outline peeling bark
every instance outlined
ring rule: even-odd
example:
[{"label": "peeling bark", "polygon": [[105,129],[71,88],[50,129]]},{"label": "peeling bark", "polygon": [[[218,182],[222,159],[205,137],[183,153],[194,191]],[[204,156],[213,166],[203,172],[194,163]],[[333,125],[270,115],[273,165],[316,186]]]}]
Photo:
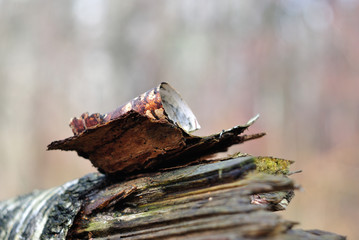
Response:
[{"label": "peeling bark", "polygon": [[170,122],[163,120],[155,120],[142,115],[133,111],[129,111],[118,118],[105,124],[100,127],[89,129],[78,135],[63,140],[52,142],[48,147],[49,150],[59,149],[68,151],[75,150],[81,156],[90,160],[94,166],[98,168],[101,172],[118,177],[124,177],[137,172],[150,171],[154,168],[165,168],[192,162],[217,152],[226,151],[230,146],[261,137],[265,135],[264,133],[249,135],[241,135],[255,120],[256,118],[241,126],[237,126],[232,128],[210,136],[202,137],[191,135],[187,133],[180,127]]}]

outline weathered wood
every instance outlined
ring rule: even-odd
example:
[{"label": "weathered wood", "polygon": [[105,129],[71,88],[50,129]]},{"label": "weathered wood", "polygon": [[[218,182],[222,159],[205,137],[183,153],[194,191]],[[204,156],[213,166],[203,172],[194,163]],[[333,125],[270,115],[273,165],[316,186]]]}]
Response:
[{"label": "weathered wood", "polygon": [[232,145],[264,136],[264,133],[249,135],[241,135],[248,127],[254,123],[258,116],[252,119],[246,124],[242,126],[236,126],[228,130],[208,136],[203,137],[191,135],[190,132],[200,128],[199,124],[189,107],[176,91],[168,83],[162,83],[157,87],[150,90],[112,112],[105,114],[94,113],[90,115],[86,113],[82,114],[80,118],[73,118],[70,123],[74,136],[48,144],[48,150],[55,150],[76,151],[78,155],[88,159],[99,171],[122,179],[139,172],[156,170],[159,168],[183,165],[182,162],[189,163],[221,151],[225,151]]},{"label": "weathered wood", "polygon": [[157,165],[161,162],[156,160],[159,156],[167,155],[172,152],[178,152],[186,146],[187,138],[189,137],[188,133],[200,128],[199,124],[194,115],[186,103],[174,89],[167,83],[161,83],[160,85],[137,97],[113,111],[106,114],[95,113],[90,115],[87,113],[82,114],[80,118],[74,118],[69,122],[75,136],[67,138],[63,140],[53,142],[48,146],[48,150],[60,149],[68,151],[72,150],[76,151],[79,155],[90,160],[101,172],[114,175],[130,173],[147,168],[146,165]]},{"label": "weathered wood", "polygon": [[[296,223],[284,219],[270,210],[285,208],[292,197],[296,186],[290,178],[286,177],[290,161],[271,158],[257,158],[249,156],[242,156],[233,159],[204,163],[163,172],[150,173],[119,182],[112,182],[102,174],[92,174],[59,187],[45,191],[37,191],[25,196],[11,200],[0,202],[0,239],[81,239],[85,238],[108,239],[176,239],[343,239],[343,237],[325,232],[314,232],[291,229]],[[266,160],[269,164],[263,167]],[[274,170],[278,175],[272,174]]]},{"label": "weathered wood", "polygon": [[99,171],[114,176],[123,178],[131,174],[142,171],[152,171],[156,168],[160,168],[176,166],[198,160],[214,153],[225,151],[232,145],[242,143],[246,141],[262,137],[264,133],[248,135],[241,135],[246,129],[254,123],[258,116],[252,119],[245,125],[240,125],[213,135],[202,137],[191,135],[187,133],[179,126],[166,120],[155,120],[130,110],[116,119],[94,128],[88,129],[80,134],[63,140],[53,142],[48,146],[48,150],[53,150],[57,149],[69,151],[74,149],[81,156],[89,159]]},{"label": "weathered wood", "polygon": [[89,192],[93,191],[105,182],[105,178],[103,174],[93,173],[76,180],[67,183],[61,186],[47,190],[41,191],[38,190],[26,195],[5,201],[0,202],[0,239],[65,239],[68,231],[72,225],[75,217],[82,206],[82,198]]},{"label": "weathered wood", "polygon": [[[286,199],[286,194],[282,194],[281,200],[269,201],[262,205],[252,204],[250,196],[259,193],[284,191],[289,194],[295,187],[293,181],[284,176],[276,176],[258,173],[246,175],[256,168],[256,159],[249,157],[243,157],[224,161],[198,165],[172,171],[157,175],[139,178],[123,183],[112,185],[86,200],[85,206],[78,216],[70,233],[71,238],[98,237],[130,239],[189,238],[197,235],[210,237],[214,232],[223,234],[227,232],[236,237],[243,237],[247,236],[254,237],[268,236],[278,231],[285,231],[291,228],[295,223],[282,219],[278,216],[266,210],[267,206],[275,205]],[[111,210],[104,211],[103,205],[98,203],[99,199],[103,200],[105,196],[111,196],[115,192],[132,192],[126,199],[116,200],[116,207],[106,201]],[[94,205],[102,206],[100,212],[95,211]]]},{"label": "weathered wood", "polygon": [[291,161],[269,157],[254,157],[240,153],[221,159],[212,160],[212,154],[227,150],[230,146],[264,136],[264,133],[248,135],[241,134],[259,117],[252,118],[248,123],[205,137],[195,136],[188,133],[199,128],[198,122],[190,109],[177,92],[165,82],[107,114],[82,114],[80,118],[74,118],[69,122],[75,136],[50,143],[47,149],[74,150],[81,156],[90,160],[104,175],[95,173],[46,191],[37,191],[11,200],[0,202],[0,239],[7,239],[143,239],[304,239],[344,239],[340,236],[320,231],[293,230],[294,222],[283,219],[271,211],[284,210],[291,200],[297,187],[292,180],[288,178]]}]

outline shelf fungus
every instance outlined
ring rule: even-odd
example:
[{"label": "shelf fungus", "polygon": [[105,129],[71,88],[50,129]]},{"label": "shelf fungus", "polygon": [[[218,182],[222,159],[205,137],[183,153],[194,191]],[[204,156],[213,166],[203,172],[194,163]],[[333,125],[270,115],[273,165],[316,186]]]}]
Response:
[{"label": "shelf fungus", "polygon": [[154,169],[168,168],[185,165],[217,152],[225,151],[229,146],[263,136],[264,133],[249,135],[240,135],[257,119],[258,115],[243,126],[237,126],[219,133],[204,137],[195,136],[190,133],[200,128],[198,121],[187,104],[175,90],[167,83],[162,83],[157,87],[150,90],[118,108],[112,112],[103,115],[98,113],[92,114],[84,113],[78,118],[71,119],[70,123],[74,136],[59,141],[55,141],[48,145],[48,151],[57,149],[67,151],[71,150],[75,151],[81,156],[90,160],[99,171],[110,175],[125,176],[131,173],[147,171]]}]

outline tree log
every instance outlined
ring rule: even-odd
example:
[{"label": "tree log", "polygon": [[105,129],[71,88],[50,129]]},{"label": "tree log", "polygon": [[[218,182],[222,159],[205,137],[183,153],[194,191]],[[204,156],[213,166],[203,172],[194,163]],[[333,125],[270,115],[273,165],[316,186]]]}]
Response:
[{"label": "tree log", "polygon": [[[11,200],[0,202],[0,239],[152,239],[315,239],[346,239],[342,236],[318,230],[307,231],[292,229],[296,223],[282,218],[271,210],[284,209],[293,196],[293,191],[298,187],[287,175],[290,161],[271,158],[259,158],[248,156],[241,156],[221,161],[215,161],[159,172],[143,174],[120,182],[116,182],[102,174],[94,173],[56,188],[44,191],[39,191]],[[273,176],[273,171],[278,174]]]}]

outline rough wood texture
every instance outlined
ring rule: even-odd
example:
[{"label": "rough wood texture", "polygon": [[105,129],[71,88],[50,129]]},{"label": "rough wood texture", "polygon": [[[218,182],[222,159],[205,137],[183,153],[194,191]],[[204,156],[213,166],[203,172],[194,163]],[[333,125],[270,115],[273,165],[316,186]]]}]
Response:
[{"label": "rough wood texture", "polygon": [[[163,172],[151,173],[120,182],[112,182],[102,174],[93,174],[51,190],[35,192],[29,195],[0,203],[1,216],[0,221],[0,239],[7,239],[82,239],[86,238],[105,239],[258,239],[344,239],[344,237],[321,231],[313,231],[293,230],[294,222],[283,219],[269,209],[283,209],[293,196],[293,191],[296,187],[292,180],[285,176],[291,161],[271,158],[257,158],[249,156],[233,158],[234,159],[204,163]],[[272,175],[274,171],[279,175]],[[264,167],[266,160],[268,164]]]},{"label": "rough wood texture", "polygon": [[[152,175],[113,185],[101,191],[85,200],[85,206],[77,217],[69,234],[70,238],[82,238],[87,237],[113,239],[250,239],[299,239],[303,235],[307,239],[344,239],[339,236],[325,232],[317,233],[306,232],[301,230],[292,230],[294,222],[285,220],[269,210],[275,206],[290,201],[293,191],[296,187],[292,180],[282,175],[275,176],[255,171],[257,159],[250,157],[241,157],[234,159],[207,164],[198,165],[172,171],[158,175]],[[271,193],[282,197],[262,199],[266,201],[257,202],[253,200],[253,195]],[[120,192],[123,197],[117,198],[114,202],[106,201],[106,207],[99,203],[108,196],[113,196],[115,192]]]},{"label": "rough wood texture", "polygon": [[89,158],[93,165],[98,168],[100,172],[106,173],[110,175],[123,178],[130,174],[133,174],[140,171],[150,171],[154,168],[181,165],[181,161],[190,162],[221,151],[226,151],[230,146],[264,136],[264,133],[249,135],[241,135],[258,117],[253,118],[246,124],[242,126],[237,126],[219,133],[204,137],[190,135],[177,125],[169,121],[161,119],[153,119],[131,110],[122,115],[116,119],[94,128],[88,129],[80,134],[63,140],[52,142],[48,147],[49,151],[57,149],[69,151],[74,149],[82,157]]},{"label": "rough wood texture", "polygon": [[[214,163],[197,165],[153,176],[148,176],[113,185],[90,197],[86,201],[85,206],[78,216],[75,224],[70,233],[71,238],[82,238],[87,236],[96,237],[108,237],[126,239],[158,239],[162,237],[179,237],[185,234],[189,237],[198,234],[204,236],[213,234],[214,231],[235,233],[239,236],[265,236],[279,230],[284,231],[293,226],[292,222],[283,220],[276,215],[265,210],[265,206],[251,204],[250,195],[259,193],[294,189],[294,184],[290,179],[282,176],[277,176],[257,174],[244,177],[249,171],[255,169],[254,159],[250,157],[245,157]],[[113,196],[115,192],[121,192],[123,197],[117,198],[114,205],[109,201],[102,201],[108,196]],[[110,211],[104,211],[103,202],[109,207]],[[101,206],[99,209],[93,206]]]},{"label": "rough wood texture", "polygon": [[0,202],[0,239],[65,239],[68,231],[72,225],[75,217],[82,206],[82,198],[88,193],[100,187],[106,179],[102,174],[93,173],[76,180],[67,183],[61,186],[47,190],[41,191],[37,190],[29,194],[5,201]]},{"label": "rough wood texture", "polygon": [[234,127],[220,133],[204,137],[195,136],[188,133],[200,128],[199,124],[190,108],[175,90],[168,83],[162,83],[157,87],[150,90],[112,112],[105,114],[94,113],[90,115],[86,113],[82,114],[80,118],[73,118],[70,123],[74,136],[59,141],[55,141],[48,145],[48,150],[56,150],[75,151],[81,156],[90,160],[94,166],[98,168],[100,172],[121,178],[140,172],[157,170],[160,166],[162,168],[178,165],[182,165],[181,161],[192,162],[216,152],[224,151],[231,146],[249,140],[261,137],[265,134],[241,135],[258,117],[251,119],[246,125]]},{"label": "rough wood texture", "polygon": [[7,239],[153,239],[334,239],[344,239],[340,236],[320,231],[291,230],[295,223],[282,218],[271,211],[285,209],[294,195],[296,185],[288,178],[291,161],[269,157],[254,157],[239,153],[227,158],[214,160],[211,155],[226,150],[233,145],[264,136],[264,133],[248,135],[242,134],[258,117],[252,119],[242,126],[237,126],[219,133],[204,137],[195,136],[188,133],[199,128],[198,122],[190,109],[177,92],[165,82],[107,114],[82,114],[80,118],[74,118],[69,122],[75,136],[50,143],[47,149],[73,150],[83,157],[89,159],[103,174],[90,174],[82,178],[46,191],[37,191],[8,201],[0,202],[0,239]]},{"label": "rough wood texture", "polygon": [[137,97],[113,111],[106,114],[95,113],[90,115],[87,113],[82,114],[80,118],[73,118],[70,122],[70,126],[75,136],[67,138],[63,140],[53,142],[48,146],[48,150],[58,149],[67,151],[72,150],[76,151],[79,155],[90,160],[94,166],[98,168],[101,172],[113,175],[122,176],[160,164],[163,157],[182,150],[195,139],[200,138],[192,136],[188,133],[201,128],[193,113],[187,104],[175,90],[167,83],[161,83],[160,85]]}]

